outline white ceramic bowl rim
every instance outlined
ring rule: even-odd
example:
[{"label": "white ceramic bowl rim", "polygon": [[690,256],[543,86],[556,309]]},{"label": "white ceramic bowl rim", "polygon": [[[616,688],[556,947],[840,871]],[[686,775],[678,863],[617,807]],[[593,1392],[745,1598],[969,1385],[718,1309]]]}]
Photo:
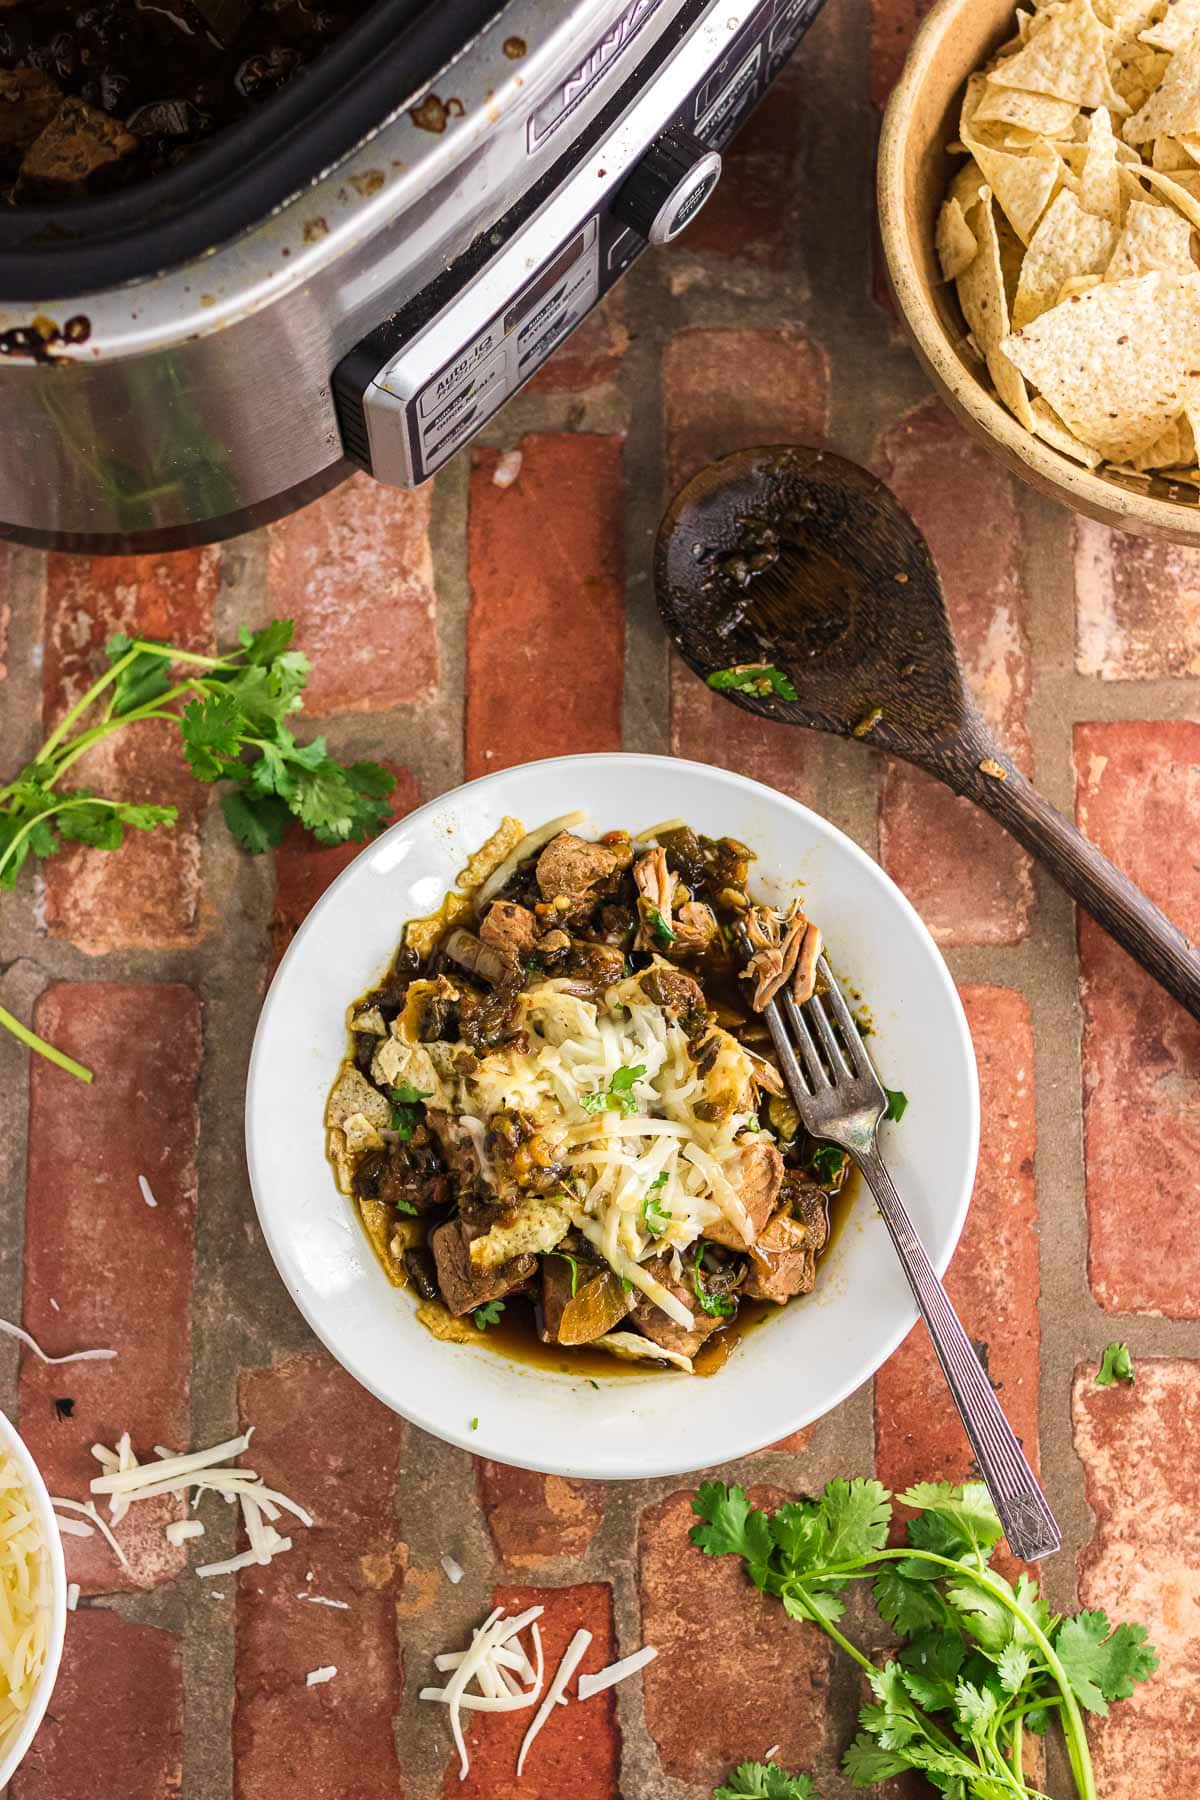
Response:
[{"label": "white ceramic bowl rim", "polygon": [[30,1502],[45,1540],[50,1576],[50,1617],[48,1622],[46,1658],[23,1723],[0,1762],[0,1790],[4,1789],[21,1763],[45,1715],[58,1674],[65,1639],[67,1611],[67,1583],[62,1543],[46,1484],[23,1439],[7,1416],[0,1412],[0,1441],[16,1461]]},{"label": "white ceramic bowl rim", "polygon": [[[415,1320],[413,1307],[387,1283],[324,1160],[321,1114],[344,1044],[344,1007],[386,967],[405,919],[434,909],[465,857],[509,811],[531,823],[586,804],[596,825],[641,824],[639,792],[659,785],[702,786],[728,809],[786,821],[813,854],[826,853],[889,926],[928,984],[912,1029],[939,1032],[939,1079],[929,1087],[932,1107],[943,1087],[952,1091],[954,1143],[936,1214],[922,1218],[923,1199],[903,1177],[913,1149],[930,1139],[898,1136],[886,1147],[940,1273],[949,1262],[967,1214],[978,1149],[978,1086],[970,1032],[950,973],[917,913],[884,871],[843,833],[797,801],[736,773],[681,759],[626,752],[551,758],[486,775],[420,807],[371,843],[322,895],[301,925],[273,978],[261,1010],[249,1066],[245,1117],[248,1167],[260,1223],[282,1280],[317,1337],[369,1392],[421,1428],[465,1450],[516,1466],[576,1477],[610,1479],[674,1475],[728,1461],[779,1440],[837,1406],[868,1379],[905,1338],[918,1316],[879,1217],[866,1199],[855,1207],[856,1230],[877,1229],[878,1292],[872,1296],[871,1343],[806,1403],[799,1381],[770,1409],[720,1405],[723,1379],[767,1333],[783,1355],[785,1321],[815,1303],[822,1290],[746,1341],[718,1377],[685,1383],[714,1397],[694,1445],[661,1441],[644,1394],[663,1395],[672,1378],[658,1373],[604,1383],[600,1403],[580,1378],[544,1374],[480,1348],[438,1344]],[[328,978],[319,950],[343,952],[343,941],[330,942],[329,926],[369,867],[398,869],[413,846],[425,843],[465,806],[475,841],[443,839],[437,882],[428,876],[418,902],[392,908],[379,952],[364,965],[361,943],[351,953],[363,979],[336,973],[335,1036],[307,1004],[299,1016],[326,1036],[313,1075],[288,1060],[286,1083],[278,1075],[278,1059],[296,1054],[298,1020],[285,1020],[303,964],[309,990]],[[584,1446],[549,1427],[523,1427],[521,1401],[541,1405],[530,1378],[553,1382],[564,1390],[556,1405],[593,1406],[600,1415]],[[396,1355],[435,1364],[431,1380],[397,1389]],[[391,1337],[391,1359],[364,1348],[362,1309]],[[523,805],[517,789],[553,786],[563,802],[549,810]],[[287,1117],[287,1129],[269,1154],[272,1104]],[[287,1176],[279,1160],[297,1157],[291,1140],[308,1133],[308,1149]],[[321,1237],[322,1261],[308,1257],[302,1241],[310,1229]],[[490,1421],[489,1394],[512,1417],[498,1428]],[[851,1231],[848,1225],[822,1264],[822,1281]],[[455,1357],[472,1359],[474,1384],[464,1384]],[[604,811],[580,789],[589,781],[604,793]],[[755,841],[724,818],[715,829]],[[331,1294],[354,1287],[358,1309]],[[838,926],[825,919],[838,967]],[[295,1094],[308,1094],[317,1130]],[[710,829],[692,805],[690,815],[701,830]],[[838,1360],[835,1325],[829,1355]],[[341,1266],[326,1278],[331,1255]]]}]

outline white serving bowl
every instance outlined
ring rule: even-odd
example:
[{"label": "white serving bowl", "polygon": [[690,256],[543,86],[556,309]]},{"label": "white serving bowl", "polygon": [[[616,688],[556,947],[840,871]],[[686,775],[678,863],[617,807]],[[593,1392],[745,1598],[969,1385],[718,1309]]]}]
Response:
[{"label": "white serving bowl", "polygon": [[46,1658],[23,1723],[0,1761],[0,1790],[4,1790],[26,1754],[45,1715],[58,1673],[66,1631],[67,1583],[62,1543],[48,1489],[33,1459],[14,1425],[0,1412],[0,1444],[10,1453],[20,1472],[29,1503],[44,1537],[50,1578]]},{"label": "white serving bowl", "polygon": [[787,898],[801,881],[807,905],[825,931],[830,960],[867,998],[876,1032],[871,1044],[884,1081],[910,1096],[904,1122],[884,1128],[884,1151],[937,1269],[946,1268],[966,1216],[978,1149],[978,1087],[971,1041],[960,1002],[939,951],[907,900],[875,863],[839,831],[800,804],[735,773],[664,757],[610,754],[553,759],[488,775],[414,812],[369,846],[326,892],[301,927],[274,977],[258,1025],[249,1071],[246,1123],[249,1170],[260,1221],[279,1272],[300,1310],[334,1356],[378,1398],[422,1428],[456,1445],[502,1462],[568,1476],[610,1479],[672,1475],[718,1464],[776,1441],[829,1411],[872,1375],[912,1328],[916,1309],[880,1216],[862,1196],[820,1267],[816,1291],[748,1335],[715,1377],[622,1373],[595,1388],[585,1378],[513,1362],[484,1346],[440,1343],[417,1322],[411,1294],[391,1288],[369,1247],[350,1201],[338,1193],[324,1153],[324,1102],[346,1048],[345,1008],[383,975],[407,920],[433,912],[467,858],[509,813],[531,828],[573,809],[586,809],[595,832],[682,817],[705,835],[734,835],[758,855],[751,890],[764,897]]}]

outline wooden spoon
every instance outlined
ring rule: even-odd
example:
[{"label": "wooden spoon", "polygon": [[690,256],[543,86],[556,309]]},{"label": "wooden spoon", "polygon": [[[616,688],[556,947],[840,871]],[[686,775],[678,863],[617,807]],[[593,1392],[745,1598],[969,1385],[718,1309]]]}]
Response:
[{"label": "wooden spoon", "polygon": [[948,619],[941,583],[927,544],[911,517],[882,483],[855,464],[830,453],[793,446],[739,452],[701,470],[672,501],[658,533],[654,571],[659,609],[675,646],[696,673],[707,679],[725,671],[724,698],[765,717],[849,737],[913,763],[982,807],[1018,839],[1089,913],[1193,1015],[1200,1018],[1200,956],[1185,935],[1075,827],[1041,797],[992,737],[971,696]]}]

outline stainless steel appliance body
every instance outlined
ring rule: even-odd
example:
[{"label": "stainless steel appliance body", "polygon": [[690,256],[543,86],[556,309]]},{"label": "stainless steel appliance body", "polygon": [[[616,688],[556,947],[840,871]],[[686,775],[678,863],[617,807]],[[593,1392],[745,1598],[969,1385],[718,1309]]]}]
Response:
[{"label": "stainless steel appliance body", "polygon": [[283,513],[362,465],[386,482],[416,485],[454,454],[553,350],[650,241],[669,241],[703,203],[719,174],[719,153],[819,11],[821,0],[513,0],[419,93],[396,92],[394,109],[348,156],[252,229],[181,266],[98,292],[5,303],[0,269],[0,428],[0,532],[29,542],[100,551],[210,541]]}]

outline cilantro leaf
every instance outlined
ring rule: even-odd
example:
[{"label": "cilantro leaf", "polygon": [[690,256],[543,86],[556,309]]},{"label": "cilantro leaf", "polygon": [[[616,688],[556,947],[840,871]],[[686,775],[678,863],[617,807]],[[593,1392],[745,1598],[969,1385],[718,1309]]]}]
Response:
[{"label": "cilantro leaf", "polygon": [[472,1316],[477,1329],[484,1332],[491,1326],[499,1323],[500,1317],[505,1309],[505,1302],[500,1299],[493,1299],[474,1309]]},{"label": "cilantro leaf", "polygon": [[219,689],[200,699],[195,699],[185,708],[181,722],[184,753],[193,774],[202,781],[214,781],[227,773],[229,763],[236,758],[241,747],[242,719],[236,700],[228,691]]},{"label": "cilantro leaf", "polygon": [[735,666],[714,672],[707,677],[707,685],[716,691],[737,691],[763,696],[773,694],[790,701],[797,699],[796,690],[789,676],[775,665],[760,663]]},{"label": "cilantro leaf", "polygon": [[123,823],[142,830],[148,830],[160,824],[173,825],[177,818],[177,807],[138,803],[125,803],[120,806],[119,815]]},{"label": "cilantro leaf", "polygon": [[901,1674],[905,1688],[917,1705],[927,1711],[943,1711],[953,1706],[956,1685],[967,1654],[966,1642],[957,1630],[926,1627],[916,1633],[900,1653]]},{"label": "cilantro leaf", "polygon": [[1148,1643],[1144,1625],[1123,1623],[1114,1628],[1103,1610],[1084,1611],[1062,1622],[1054,1639],[1054,1647],[1080,1703],[1092,1712],[1107,1716],[1107,1702],[1131,1696],[1135,1683],[1145,1680],[1158,1667],[1158,1655]]},{"label": "cilantro leaf", "polygon": [[642,1219],[648,1235],[653,1238],[661,1237],[669,1228],[674,1216],[663,1204],[654,1189],[665,1184],[667,1178],[665,1172],[652,1183],[643,1200],[642,1209]]},{"label": "cilantro leaf", "polygon": [[744,1489],[737,1485],[728,1486],[719,1482],[701,1483],[691,1509],[703,1521],[691,1529],[690,1540],[708,1556],[735,1554],[745,1558],[751,1578],[759,1588],[764,1586],[773,1545],[770,1523],[767,1513],[751,1506]]},{"label": "cilantro leaf", "polygon": [[897,1122],[902,1118],[909,1104],[908,1097],[903,1091],[890,1089],[885,1086],[884,1091],[887,1101],[887,1107],[884,1116],[886,1120]]},{"label": "cilantro leaf", "polygon": [[696,1300],[700,1308],[706,1315],[725,1318],[733,1316],[736,1310],[736,1303],[728,1294],[713,1292],[706,1288],[702,1280],[702,1273],[704,1266],[705,1250],[702,1245],[697,1252],[693,1270],[693,1289]]},{"label": "cilantro leaf", "polygon": [[397,1198],[392,1203],[396,1210],[412,1216],[419,1216],[419,1210],[417,1206],[401,1198]]},{"label": "cilantro leaf", "polygon": [[809,1160],[821,1186],[832,1187],[837,1183],[843,1173],[848,1159],[847,1152],[830,1143],[817,1146]]},{"label": "cilantro leaf", "polygon": [[399,1105],[413,1105],[430,1097],[432,1091],[420,1090],[407,1081],[402,1081],[398,1085],[391,1087],[388,1091],[393,1103]]},{"label": "cilantro leaf", "polygon": [[545,1254],[562,1259],[569,1265],[571,1274],[570,1295],[572,1299],[576,1297],[579,1279],[580,1265],[576,1258],[566,1251],[554,1250]]},{"label": "cilantro leaf", "polygon": [[872,1551],[883,1548],[886,1544],[891,1520],[890,1494],[878,1480],[857,1478],[851,1481],[835,1480],[828,1483],[817,1510],[825,1533],[823,1552],[827,1563],[837,1565],[868,1557]]},{"label": "cilantro leaf", "polygon": [[294,622],[289,619],[274,619],[256,632],[244,625],[239,630],[239,640],[248,664],[259,665],[272,662],[288,649],[294,633]]},{"label": "cilantro leaf", "polygon": [[995,1718],[998,1710],[998,1703],[995,1695],[988,1687],[981,1687],[967,1681],[960,1681],[954,1691],[954,1706],[956,1718],[960,1728],[965,1735],[978,1739],[984,1737]]},{"label": "cilantro leaf", "polygon": [[664,948],[676,940],[676,934],[660,910],[652,906],[647,906],[647,920],[651,927],[652,933],[656,941]]},{"label": "cilantro leaf", "polygon": [[646,1074],[646,1066],[640,1064],[619,1068],[615,1071],[606,1088],[580,1098],[580,1105],[585,1112],[594,1115],[607,1110],[616,1110],[626,1117],[634,1116],[638,1110],[637,1102],[632,1090],[636,1082]]},{"label": "cilantro leaf", "polygon": [[944,1482],[916,1484],[898,1497],[903,1504],[920,1510],[920,1516],[909,1522],[909,1541],[915,1546],[955,1560],[965,1560],[977,1566],[987,1562],[992,1549],[1003,1535],[1003,1529],[985,1485],[977,1482],[958,1487]]},{"label": "cilantro leaf", "polygon": [[843,1756],[842,1768],[855,1788],[865,1788],[904,1772],[912,1766],[907,1756],[899,1752],[883,1749],[873,1737],[864,1732],[858,1735]]},{"label": "cilantro leaf", "polygon": [[904,1634],[916,1634],[928,1628],[944,1629],[951,1618],[951,1612],[934,1580],[906,1573],[900,1564],[888,1561],[880,1566],[873,1585],[873,1595],[876,1606],[882,1617]]},{"label": "cilantro leaf", "polygon": [[736,1769],[725,1784],[713,1791],[713,1800],[820,1800],[808,1774],[791,1775],[775,1763],[745,1762]]},{"label": "cilantro leaf", "polygon": [[249,795],[242,788],[233,788],[221,797],[221,811],[227,825],[234,837],[242,847],[253,854],[260,854],[281,843],[291,820],[287,806],[278,797]]},{"label": "cilantro leaf", "polygon": [[56,815],[55,822],[58,831],[62,837],[92,847],[107,850],[117,849],[123,841],[124,831],[117,807],[86,803],[71,807]]},{"label": "cilantro leaf", "polygon": [[1095,1386],[1110,1387],[1119,1382],[1132,1386],[1136,1380],[1133,1360],[1127,1344],[1112,1341],[1105,1348],[1099,1369],[1095,1377]]}]

